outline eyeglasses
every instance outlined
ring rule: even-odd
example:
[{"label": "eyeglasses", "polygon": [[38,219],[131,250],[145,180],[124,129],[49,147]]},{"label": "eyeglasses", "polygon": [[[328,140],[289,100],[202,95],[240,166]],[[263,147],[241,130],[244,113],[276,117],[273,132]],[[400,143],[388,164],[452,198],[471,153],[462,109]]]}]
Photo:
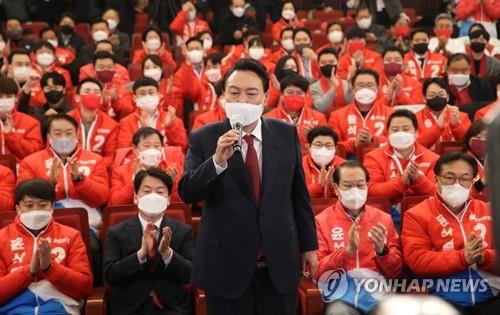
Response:
[{"label": "eyeglasses", "polygon": [[312,147],[316,149],[320,149],[324,147],[329,150],[333,150],[336,146],[335,144],[327,143],[324,144],[320,142],[316,142],[312,144]]},{"label": "eyeglasses", "polygon": [[441,182],[442,185],[452,185],[456,183],[458,181],[460,185],[466,188],[467,188],[471,187],[474,181],[474,178],[467,176],[458,177],[451,175],[447,175],[441,176],[443,175],[438,175],[438,177],[442,179]]}]

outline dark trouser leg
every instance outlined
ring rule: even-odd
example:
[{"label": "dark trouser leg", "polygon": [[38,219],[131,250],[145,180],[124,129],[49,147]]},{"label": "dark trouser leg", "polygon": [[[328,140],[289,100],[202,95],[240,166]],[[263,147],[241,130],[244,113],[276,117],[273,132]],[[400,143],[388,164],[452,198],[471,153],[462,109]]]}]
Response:
[{"label": "dark trouser leg", "polygon": [[291,291],[287,293],[282,293],[277,290],[272,281],[267,268],[256,269],[253,284],[254,282],[255,297],[256,315],[292,315],[296,314],[297,302],[297,289]]},{"label": "dark trouser leg", "polygon": [[93,282],[94,287],[99,287],[103,286],[102,275],[102,258],[100,242],[98,238],[94,232],[90,231],[91,254],[92,262]]}]

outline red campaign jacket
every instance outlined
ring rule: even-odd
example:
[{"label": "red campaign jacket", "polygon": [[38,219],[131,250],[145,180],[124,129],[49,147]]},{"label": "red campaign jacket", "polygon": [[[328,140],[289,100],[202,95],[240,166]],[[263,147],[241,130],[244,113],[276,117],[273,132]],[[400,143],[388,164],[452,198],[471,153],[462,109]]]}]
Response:
[{"label": "red campaign jacket", "polygon": [[443,77],[445,68],[447,62],[447,58],[443,55],[438,53],[434,53],[430,51],[427,52],[427,56],[424,63],[424,67],[423,72],[420,66],[420,61],[416,59],[415,55],[411,50],[405,54],[404,59],[406,74],[413,76],[417,80],[421,81],[426,78]]},{"label": "red campaign jacket", "polygon": [[449,113],[446,114],[445,121],[443,128],[438,125],[437,119],[427,106],[425,108],[418,112],[416,114],[418,125],[418,142],[428,149],[435,150],[442,141],[462,141],[471,124],[467,114],[463,112],[459,112],[459,122],[454,127],[450,123],[450,118]]},{"label": "red campaign jacket", "polygon": [[347,153],[354,154],[356,150],[355,143],[355,139],[358,132],[365,125],[369,129],[375,143],[382,143],[386,142],[386,137],[387,133],[386,128],[386,122],[390,115],[394,110],[384,105],[383,101],[376,100],[371,109],[365,117],[362,116],[354,102],[331,113],[328,123],[339,136],[339,144],[343,145]]},{"label": "red campaign jacket", "polygon": [[[343,268],[347,271],[365,269],[376,272],[382,275],[386,278],[395,278],[401,274],[403,265],[403,261],[400,244],[399,236],[395,229],[390,215],[378,209],[365,205],[364,211],[361,215],[359,223],[361,228],[359,233],[360,239],[360,246],[354,255],[348,255],[346,251],[349,241],[349,231],[353,223],[352,219],[346,212],[340,201],[338,202],[326,209],[316,216],[316,223],[319,248],[317,252],[318,264],[318,268],[316,278],[317,279],[325,272],[339,268]],[[377,256],[372,242],[368,237],[369,230],[379,222],[383,224],[387,231],[387,239],[386,244],[388,251],[385,256]]]},{"label": "red campaign jacket", "polygon": [[312,109],[308,107],[304,107],[296,124],[292,120],[281,105],[273,109],[264,115],[264,117],[273,118],[289,123],[296,125],[303,154],[306,150],[305,145],[307,142],[307,135],[305,127],[310,127],[312,128],[317,126],[326,125],[327,123],[326,119],[323,113]]},{"label": "red campaign jacket", "polygon": [[[336,195],[332,185],[328,184],[328,179],[324,187],[319,184],[318,179],[320,174],[320,170],[311,157],[310,153],[306,154],[308,155],[303,156],[303,161],[302,161],[305,177],[306,184],[311,198],[332,198],[336,197]],[[332,169],[331,173],[337,167],[342,165],[346,160],[336,155],[335,155],[333,160],[327,168],[327,169]]]},{"label": "red campaign jacket", "polygon": [[[184,105],[185,101],[188,101],[194,103],[198,102],[203,95],[203,89],[201,81],[202,75],[197,74],[192,66],[186,63],[182,63],[178,70],[176,72],[174,76],[173,89],[173,100],[174,104],[182,105],[177,109],[177,117],[183,117],[184,113]],[[203,74],[203,68],[201,72]]]},{"label": "red campaign jacket", "polygon": [[[155,129],[157,129],[165,138],[166,143],[170,146],[180,146],[184,150],[186,150],[188,141],[187,137],[187,133],[184,127],[182,120],[176,117],[173,122],[169,127],[165,127],[165,121],[168,113],[160,109],[157,113],[158,117],[157,117]],[[140,121],[141,112],[137,109],[135,112],[122,119],[119,123],[118,142],[117,144],[118,148],[126,148],[132,146],[132,139],[135,132],[142,127]]]},{"label": "red campaign jacket", "polygon": [[300,28],[304,27],[304,23],[303,22],[299,20],[293,25],[289,23],[282,18],[279,19],[279,20],[272,25],[272,37],[274,41],[279,42],[280,42],[281,37],[281,33],[283,29],[289,27],[296,28]]},{"label": "red campaign jacket", "polygon": [[[162,65],[167,65],[172,68],[170,69],[175,69],[176,67],[176,63],[173,58],[172,54],[169,51],[165,50],[159,56],[162,61]],[[138,50],[135,50],[133,54],[133,58],[131,63],[134,64],[142,65],[143,62],[147,55],[146,54],[143,48]]]},{"label": "red campaign jacket", "polygon": [[379,87],[385,100],[387,106],[405,105],[425,104],[425,100],[422,91],[422,84],[418,81],[412,77],[406,74],[402,74],[402,87],[400,92],[398,96],[392,100],[388,97],[387,92],[390,83],[385,75],[381,75],[380,83]]},{"label": "red campaign jacket", "polygon": [[[110,82],[105,84],[103,92],[104,97],[104,101],[100,109],[109,116],[118,120],[123,118],[135,111],[135,105],[133,99],[133,94],[131,90],[124,88],[122,84]],[[113,89],[116,94],[114,101],[112,98],[112,93]]]},{"label": "red campaign jacket", "polygon": [[0,166],[0,211],[12,211],[14,208],[14,192],[16,183],[14,174],[11,169],[1,165]]},{"label": "red campaign jacket", "polygon": [[216,105],[218,101],[218,97],[214,87],[212,83],[210,83],[206,77],[204,72],[200,81],[201,89],[201,93],[197,102],[198,107],[194,110],[201,110],[205,111],[208,110],[212,110]]},{"label": "red campaign jacket", "polygon": [[285,56],[290,54],[285,50],[285,49],[280,46],[280,47],[277,51],[273,52],[269,58],[270,61],[276,64],[279,60],[280,59]]},{"label": "red campaign jacket", "polygon": [[496,101],[492,103],[487,105],[475,112],[474,118],[474,122],[476,120],[482,119],[489,115],[489,114],[493,112],[493,110],[499,106],[500,106],[500,100],[496,100]]},{"label": "red campaign jacket", "polygon": [[95,119],[90,128],[90,130],[87,135],[84,131],[84,127],[81,121],[81,113],[78,109],[74,109],[67,114],[76,119],[79,124],[79,143],[83,150],[91,151],[98,154],[104,158],[104,162],[107,166],[111,165],[117,146],[118,126],[117,122],[101,111],[98,112]]},{"label": "red campaign jacket", "polygon": [[[92,291],[92,284],[93,278],[85,245],[80,232],[70,227],[58,223],[53,220],[48,225],[36,238],[21,224],[18,215],[14,222],[0,230],[0,237],[4,245],[0,247],[0,304],[3,304],[14,298],[32,284],[47,281],[54,286],[57,292],[43,292],[50,294],[57,293],[49,298],[69,300],[75,305]],[[51,248],[51,265],[47,272],[39,271],[34,277],[30,271],[30,264],[35,244],[40,238],[49,240]]]},{"label": "red campaign jacket", "polygon": [[[115,74],[112,79],[113,84],[120,84],[122,85],[131,82],[127,68],[126,68],[120,64],[115,63],[114,68]],[[90,63],[81,67],[79,73],[79,82],[86,78],[90,77],[97,78],[97,74],[92,63]]]},{"label": "red campaign jacket", "polygon": [[193,125],[191,129],[191,132],[203,126],[214,122],[218,122],[223,120],[227,117],[225,111],[220,104],[218,100],[215,104],[214,108],[204,113],[197,116],[194,121]]},{"label": "red campaign jacket", "polygon": [[[109,178],[103,158],[93,152],[82,150],[79,147],[71,157],[78,161],[79,167],[79,171],[83,174],[83,178],[80,182],[74,183],[71,179],[71,169],[69,165],[60,163],[58,180],[56,184],[56,200],[60,200],[68,198],[80,200],[89,206],[94,208],[98,208],[105,204],[108,198],[109,188]],[[49,176],[51,167],[55,159],[60,159],[49,147],[29,156],[21,161],[19,169],[18,183],[24,180],[35,178],[41,178],[50,180]]]},{"label": "red campaign jacket", "polygon": [[15,156],[17,161],[19,161],[31,154],[43,149],[44,145],[41,134],[41,128],[38,120],[26,114],[15,111],[12,113],[13,123],[13,130],[9,133],[4,133],[3,128],[3,124],[0,124],[0,154],[11,154]]},{"label": "red campaign jacket", "polygon": [[[308,62],[310,62],[309,73],[310,77],[314,80],[318,79],[321,77],[321,73],[318,61],[314,60],[312,60]],[[294,58],[298,67],[298,73],[302,76],[306,77],[305,74],[306,69],[305,69],[300,56],[297,52],[293,52],[292,55]]]},{"label": "red campaign jacket", "polygon": [[438,160],[439,156],[433,152],[416,143],[415,146],[415,152],[412,160],[417,163],[421,172],[416,181],[407,186],[402,179],[403,172],[409,161],[396,157],[395,152],[390,145],[383,146],[368,153],[364,159],[364,165],[367,169],[370,175],[370,179],[368,187],[369,196],[388,198],[392,204],[398,204],[404,196],[411,195],[432,195],[435,190],[435,178],[433,170],[435,162]]},{"label": "red campaign jacket", "polygon": [[[108,203],[110,205],[125,205],[134,203],[133,197],[134,193],[133,181],[134,177],[134,166],[135,162],[132,160],[127,163],[116,168],[112,171],[110,197]],[[184,155],[179,147],[165,147],[163,151],[164,158],[158,167],[163,170],[166,171],[171,168],[177,168],[177,176],[173,180],[173,185],[171,193],[170,191],[171,202],[182,202],[178,194],[178,182],[182,176],[184,163]]]},{"label": "red campaign jacket", "polygon": [[429,198],[407,211],[404,216],[404,222],[402,232],[402,244],[405,262],[417,276],[435,278],[452,275],[464,271],[469,267],[464,257],[464,246],[472,233],[479,235],[483,238],[485,248],[484,253],[484,263],[476,267],[480,270],[492,272],[496,258],[496,253],[493,242],[493,233],[491,209],[488,204],[476,199],[469,200],[463,213],[458,217],[450,211],[442,201],[437,192],[433,197]]},{"label": "red campaign jacket", "polygon": [[[368,49],[364,49],[363,53],[364,59],[364,63],[362,67],[365,68],[369,68],[379,73],[379,74],[383,73],[383,63],[382,58],[380,54],[374,51]],[[349,53],[345,53],[339,58],[337,72],[337,76],[343,79],[348,79],[349,72],[349,68],[354,64],[354,60]]]},{"label": "red campaign jacket", "polygon": [[[45,105],[47,102],[39,80],[38,80],[33,83],[31,88],[30,99],[29,103],[30,107],[39,107]],[[60,74],[64,77],[66,83],[66,87],[69,91],[72,86],[71,76],[68,70],[56,65],[53,65],[45,71],[35,63],[32,63],[32,67],[34,71],[38,73],[40,77],[46,72],[56,72]]]},{"label": "red campaign jacket", "polygon": [[170,31],[177,35],[181,36],[184,42],[190,38],[196,36],[199,32],[206,31],[211,31],[207,22],[201,19],[197,18],[192,22],[187,22],[186,11],[180,10],[170,25]]},{"label": "red campaign jacket", "polygon": [[476,22],[496,22],[500,17],[500,0],[483,0],[481,4],[476,0],[460,0],[457,5],[456,10],[456,15],[459,20],[466,20],[472,17]]}]

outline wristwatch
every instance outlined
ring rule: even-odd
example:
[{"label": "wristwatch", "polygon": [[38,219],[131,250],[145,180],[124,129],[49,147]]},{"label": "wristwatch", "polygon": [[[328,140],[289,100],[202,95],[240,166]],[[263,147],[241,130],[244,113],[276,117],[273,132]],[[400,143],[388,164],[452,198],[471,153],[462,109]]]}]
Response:
[{"label": "wristwatch", "polygon": [[84,175],[80,174],[75,178],[72,178],[72,182],[77,183],[82,181],[83,180],[83,176]]},{"label": "wristwatch", "polygon": [[387,245],[384,245],[383,249],[381,253],[376,253],[377,256],[381,257],[387,255],[388,251],[388,249]]}]

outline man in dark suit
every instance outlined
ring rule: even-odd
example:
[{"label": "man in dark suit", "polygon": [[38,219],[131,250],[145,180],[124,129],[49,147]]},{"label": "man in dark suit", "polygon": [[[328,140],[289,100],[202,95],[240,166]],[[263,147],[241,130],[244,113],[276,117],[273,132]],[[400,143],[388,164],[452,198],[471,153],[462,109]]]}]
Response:
[{"label": "man in dark suit", "polygon": [[190,226],[163,215],[169,203],[169,197],[172,190],[172,180],[165,172],[157,168],[150,168],[138,172],[134,178],[135,200],[139,209],[138,215],[110,228],[107,233],[104,255],[104,276],[107,283],[115,288],[114,292],[110,298],[110,306],[111,314],[185,315],[192,315],[191,293],[185,290],[183,285],[189,282],[191,271],[191,262],[194,251],[194,243]]},{"label": "man in dark suit", "polygon": [[190,134],[190,146],[185,161],[185,171],[179,185],[179,192],[184,201],[191,203],[204,201],[203,215],[193,265],[192,284],[205,290],[207,297],[207,310],[209,315],[281,314],[295,314],[297,289],[301,269],[305,276],[315,274],[317,265],[316,251],[318,247],[314,220],[303,172],[298,136],[294,126],[271,119],[261,118],[269,83],[265,68],[259,62],[249,59],[241,59],[228,71],[223,81],[226,115],[233,120],[239,116],[243,127],[240,151],[232,146],[239,141],[239,132],[231,128],[229,120],[206,126]]}]

